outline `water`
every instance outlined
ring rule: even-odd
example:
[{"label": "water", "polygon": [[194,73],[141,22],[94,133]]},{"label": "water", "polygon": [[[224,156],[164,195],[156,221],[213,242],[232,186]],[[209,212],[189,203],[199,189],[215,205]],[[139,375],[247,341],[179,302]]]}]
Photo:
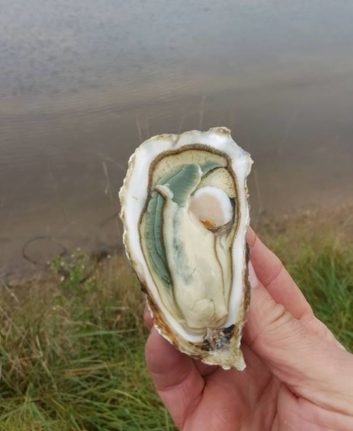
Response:
[{"label": "water", "polygon": [[139,142],[154,134],[223,125],[231,128],[236,141],[251,153],[256,163],[250,182],[253,219],[258,220],[263,212],[288,213],[318,206],[335,206],[352,198],[353,156],[353,3],[349,1],[314,0],[307,2],[248,0],[207,2],[202,0],[171,2],[165,1],[67,0],[0,0],[0,276],[33,267],[23,256],[40,263],[57,252],[79,245],[87,249],[115,246],[120,243],[120,228],[116,221],[117,193],[126,169],[127,159]]}]

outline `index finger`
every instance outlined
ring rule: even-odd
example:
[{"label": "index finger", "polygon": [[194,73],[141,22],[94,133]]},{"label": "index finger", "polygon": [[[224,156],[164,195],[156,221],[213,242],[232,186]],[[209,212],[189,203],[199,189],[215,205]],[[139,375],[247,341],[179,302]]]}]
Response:
[{"label": "index finger", "polygon": [[254,268],[256,275],[259,280],[265,287],[276,302],[283,305],[295,318],[300,319],[305,316],[312,313],[312,309],[301,291],[287,271],[278,257],[270,250],[266,246],[258,237],[254,231],[249,227],[247,234],[247,240],[250,250],[250,258]]}]

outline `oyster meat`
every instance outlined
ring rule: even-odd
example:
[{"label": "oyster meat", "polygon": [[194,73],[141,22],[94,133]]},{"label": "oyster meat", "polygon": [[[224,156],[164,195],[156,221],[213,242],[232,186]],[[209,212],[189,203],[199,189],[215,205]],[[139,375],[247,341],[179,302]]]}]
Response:
[{"label": "oyster meat", "polygon": [[127,254],[146,294],[149,306],[154,318],[154,324],[161,335],[183,352],[208,364],[219,365],[226,369],[233,367],[242,370],[245,366],[240,347],[242,329],[245,319],[249,296],[247,277],[247,249],[245,236],[249,221],[248,196],[246,182],[252,163],[251,157],[234,142],[227,128],[217,127],[205,132],[191,131],[178,135],[166,134],[153,137],[141,144],[130,158],[127,174],[120,192],[121,216],[124,226],[124,242]]}]

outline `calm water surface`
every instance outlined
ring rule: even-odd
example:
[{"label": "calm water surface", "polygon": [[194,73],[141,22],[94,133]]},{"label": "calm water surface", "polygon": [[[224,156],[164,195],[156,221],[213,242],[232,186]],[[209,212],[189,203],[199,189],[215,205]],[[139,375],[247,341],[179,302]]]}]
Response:
[{"label": "calm water surface", "polygon": [[126,169],[127,159],[140,141],[154,134],[223,125],[231,128],[236,141],[253,155],[255,166],[250,182],[253,219],[258,220],[263,213],[289,213],[318,206],[335,206],[352,198],[353,156],[353,2],[340,0],[282,1],[247,0],[194,1],[46,0],[0,0],[0,275],[31,268],[31,264],[22,257],[23,246],[32,259],[42,261],[65,247],[69,248],[79,245],[87,249],[120,244],[120,228],[114,216],[117,210],[117,193]]}]

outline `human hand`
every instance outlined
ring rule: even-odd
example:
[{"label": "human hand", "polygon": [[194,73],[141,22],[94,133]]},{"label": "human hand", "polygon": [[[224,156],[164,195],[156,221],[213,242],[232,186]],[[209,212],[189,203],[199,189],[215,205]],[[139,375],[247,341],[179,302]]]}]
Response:
[{"label": "human hand", "polygon": [[[315,317],[307,301],[279,260],[256,236],[251,229],[247,235],[252,265],[249,280],[252,287],[250,307],[244,333],[242,348],[247,366],[244,372],[233,370],[228,371],[196,361],[179,352],[153,329],[147,342],[145,353],[147,365],[157,390],[178,428],[183,431],[251,431],[282,430],[315,431],[330,430],[353,431],[353,355],[345,351],[325,325]],[[152,325],[151,317],[146,312],[145,319],[148,326]]]}]

